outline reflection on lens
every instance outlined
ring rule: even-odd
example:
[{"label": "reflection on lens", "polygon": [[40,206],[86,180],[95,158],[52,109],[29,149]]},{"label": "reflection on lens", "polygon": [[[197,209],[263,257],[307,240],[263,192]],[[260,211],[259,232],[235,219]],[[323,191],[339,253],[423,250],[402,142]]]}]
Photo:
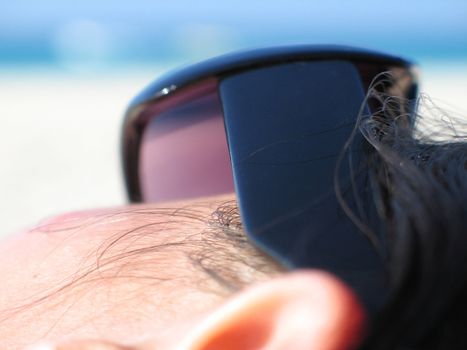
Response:
[{"label": "reflection on lens", "polygon": [[189,99],[183,103],[179,101],[183,96],[178,95],[176,105],[155,114],[149,120],[141,141],[139,168],[141,191],[144,201],[149,202],[165,201],[229,193],[234,191],[230,160],[226,138],[221,105],[215,87],[206,93],[206,89],[201,86],[198,90],[201,94],[193,94],[193,90],[184,96]]}]

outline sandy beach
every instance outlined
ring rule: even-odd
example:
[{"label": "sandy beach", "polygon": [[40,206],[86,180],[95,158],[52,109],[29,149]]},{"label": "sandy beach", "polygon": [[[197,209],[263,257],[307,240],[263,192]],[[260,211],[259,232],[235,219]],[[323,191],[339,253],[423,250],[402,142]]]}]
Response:
[{"label": "sandy beach", "polygon": [[[1,123],[0,154],[1,163],[0,182],[1,208],[0,213],[0,237],[37,224],[43,219],[62,212],[120,205],[126,202],[120,168],[119,149],[120,124],[125,107],[131,97],[154,78],[155,74],[141,71],[115,75],[111,74],[94,77],[90,75],[82,77],[46,72],[19,73],[13,70],[0,70],[0,119]],[[424,69],[422,90],[443,106],[452,106],[467,117],[467,64],[447,67],[431,65]]]}]

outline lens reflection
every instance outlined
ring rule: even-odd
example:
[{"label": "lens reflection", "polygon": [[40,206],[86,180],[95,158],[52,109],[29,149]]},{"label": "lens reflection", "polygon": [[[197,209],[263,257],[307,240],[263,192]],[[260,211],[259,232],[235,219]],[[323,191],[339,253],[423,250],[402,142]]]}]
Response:
[{"label": "lens reflection", "polygon": [[233,192],[234,190],[230,161],[222,113],[222,109],[216,89],[195,97],[190,93],[189,100],[179,103],[180,95],[177,99],[177,105],[170,108],[151,117],[142,137],[139,167],[140,180],[142,196],[145,202],[156,202],[207,196]]}]

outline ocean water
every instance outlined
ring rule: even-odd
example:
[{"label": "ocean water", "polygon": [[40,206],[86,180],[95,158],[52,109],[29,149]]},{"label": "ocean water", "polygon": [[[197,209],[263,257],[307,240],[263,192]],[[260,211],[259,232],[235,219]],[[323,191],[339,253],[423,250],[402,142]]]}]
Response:
[{"label": "ocean water", "polygon": [[[126,202],[120,164],[119,141],[122,116],[129,100],[142,88],[167,68],[150,66],[136,69],[91,73],[57,71],[50,67],[14,67],[0,68],[0,186],[0,238],[37,224],[43,219],[63,212],[122,205]],[[421,65],[422,77],[422,92],[430,96],[435,103],[461,116],[467,116],[467,63],[458,62],[428,62]]]}]

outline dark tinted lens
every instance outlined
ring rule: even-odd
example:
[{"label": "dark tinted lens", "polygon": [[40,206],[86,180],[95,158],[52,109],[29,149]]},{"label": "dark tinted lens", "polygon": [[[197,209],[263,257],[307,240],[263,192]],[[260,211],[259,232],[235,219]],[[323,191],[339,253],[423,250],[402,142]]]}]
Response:
[{"label": "dark tinted lens", "polygon": [[145,202],[165,201],[227,193],[234,191],[230,161],[223,120],[222,109],[217,92],[217,83],[205,82],[185,92],[177,94],[175,103],[169,103],[169,107],[160,111],[154,108],[155,114],[150,117],[142,136],[139,163],[139,175],[142,197]]},{"label": "dark tinted lens", "polygon": [[[352,287],[368,309],[374,310],[378,307],[385,293],[384,268],[375,248],[353,222],[347,212],[367,218],[373,215],[371,184],[366,165],[368,148],[362,135],[354,134],[356,121],[366,94],[361,74],[351,61],[325,61],[293,62],[245,72],[223,79],[219,89],[223,103],[236,187],[238,203],[244,229],[250,239],[288,267],[300,268],[313,267],[332,272]],[[351,146],[346,148],[351,138]]]}]

